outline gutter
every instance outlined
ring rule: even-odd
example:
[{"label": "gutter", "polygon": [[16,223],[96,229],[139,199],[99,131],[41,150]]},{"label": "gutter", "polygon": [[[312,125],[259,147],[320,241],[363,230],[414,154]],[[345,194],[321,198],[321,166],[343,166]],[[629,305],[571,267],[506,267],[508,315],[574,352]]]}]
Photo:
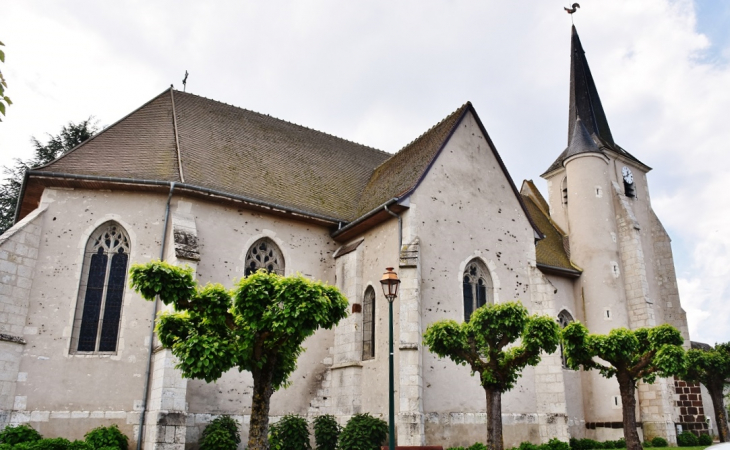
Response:
[{"label": "gutter", "polygon": [[154,186],[170,186],[173,182],[178,190],[185,190],[202,193],[213,196],[222,197],[247,203],[260,206],[272,210],[276,210],[290,213],[304,217],[318,220],[334,225],[342,222],[342,220],[331,217],[309,212],[294,208],[225,192],[190,184],[167,181],[150,180],[115,177],[67,174],[55,172],[50,172],[28,171],[25,176],[32,175],[36,178],[57,178],[74,180],[107,182]]},{"label": "gutter", "polygon": [[19,194],[16,203],[16,207],[13,221],[13,225],[17,223],[19,218],[21,207],[22,201],[26,188],[30,170],[26,170],[24,176]]},{"label": "gutter", "polygon": [[391,205],[397,202],[400,199],[396,197],[389,200],[351,222],[345,226],[338,229],[338,230],[331,234],[331,237],[335,238],[345,232],[353,228],[378,213],[385,208],[387,212],[387,206]]},{"label": "gutter", "polygon": [[582,271],[575,269],[571,269],[538,263],[536,265],[537,268],[546,273],[570,277],[573,278],[577,278],[582,275]]},{"label": "gutter", "polygon": [[[151,369],[154,350],[155,322],[158,309],[159,295],[154,302],[151,324],[150,338],[145,376],[144,392],[142,399],[142,404],[136,450],[141,450],[142,440],[144,434],[144,425],[147,408],[147,401],[149,393],[149,389],[151,380]],[[171,199],[176,185],[176,182],[171,182],[168,198],[166,203],[165,214],[160,255],[160,260],[164,261],[167,239],[167,232],[169,220],[170,206]]]}]

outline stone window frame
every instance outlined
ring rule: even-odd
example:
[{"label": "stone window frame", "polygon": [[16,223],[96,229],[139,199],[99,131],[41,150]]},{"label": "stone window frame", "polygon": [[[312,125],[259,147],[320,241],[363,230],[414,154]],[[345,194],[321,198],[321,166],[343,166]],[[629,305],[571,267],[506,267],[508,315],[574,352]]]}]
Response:
[{"label": "stone window frame", "polygon": [[[285,275],[285,267],[286,267],[284,255],[278,244],[270,237],[265,236],[258,239],[249,246],[245,253],[244,266],[244,276],[247,276],[259,269],[264,267],[268,271],[281,275]],[[256,253],[264,250],[260,247],[263,243],[267,247],[264,251],[270,254],[265,257],[272,258],[273,256],[273,261],[269,260],[261,261]],[[273,270],[268,267],[272,266]],[[267,264],[270,262],[274,264]],[[267,267],[262,266],[267,265]]]},{"label": "stone window frame", "polygon": [[[562,309],[557,316],[557,320],[561,330],[571,323],[575,321],[574,316],[566,309]],[[561,341],[559,345],[560,355],[562,367],[563,369],[567,369],[567,360],[565,356],[562,341]]]},{"label": "stone window frame", "polygon": [[[362,341],[362,354],[361,359],[364,361],[375,359],[375,347],[376,335],[375,331],[376,317],[376,310],[377,298],[375,290],[371,284],[366,289],[363,296],[362,311],[362,330],[363,334]],[[369,342],[369,352],[367,346]]]},{"label": "stone window frame", "polygon": [[465,266],[462,275],[462,292],[463,318],[465,322],[468,322],[471,316],[476,309],[487,304],[495,304],[495,299],[494,292],[495,292],[493,279],[490,270],[481,258],[472,258]]},{"label": "stone window frame", "polygon": [[[132,251],[132,240],[128,231],[117,219],[106,220],[96,227],[89,234],[83,249],[82,261],[73,319],[69,351],[69,355],[90,356],[103,356],[116,355],[120,350],[124,304],[124,300]],[[94,342],[94,350],[78,350],[84,319],[84,311],[87,306],[87,290],[92,259],[94,256],[102,253],[106,256],[104,276],[99,309],[98,322],[102,322],[102,326],[97,326]],[[126,253],[127,257],[122,271],[116,271],[124,274],[121,283],[117,283],[121,289],[118,295],[119,307],[118,317],[112,319],[117,325],[114,350],[100,350],[104,328],[103,323],[107,308],[109,282],[115,257],[119,253]],[[104,235],[117,227],[121,235],[121,241],[105,242]],[[102,248],[104,252],[99,253]]]},{"label": "stone window frame", "polygon": [[567,206],[568,204],[568,193],[567,176],[564,176],[560,184],[560,186],[561,202],[563,206]]}]

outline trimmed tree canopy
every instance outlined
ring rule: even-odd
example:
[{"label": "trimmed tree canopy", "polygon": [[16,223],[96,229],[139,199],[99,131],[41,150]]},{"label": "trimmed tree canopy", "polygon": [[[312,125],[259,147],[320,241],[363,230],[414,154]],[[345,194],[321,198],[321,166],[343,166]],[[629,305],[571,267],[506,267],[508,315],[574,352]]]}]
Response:
[{"label": "trimmed tree canopy", "polygon": [[656,327],[631,330],[624,328],[618,328],[610,331],[608,335],[589,334],[588,329],[579,322],[573,322],[563,330],[564,352],[567,358],[568,367],[575,370],[582,368],[586,370],[596,369],[606,378],[616,377],[619,383],[622,401],[624,435],[626,439],[628,450],[641,450],[642,448],[636,428],[635,408],[636,404],[635,391],[637,381],[642,380],[650,384],[654,382],[657,376],[668,377],[681,374],[685,366],[685,355],[682,347],[683,339],[679,331],[669,325],[661,325]]},{"label": "trimmed tree canopy", "polygon": [[[470,366],[472,374],[479,373],[480,383],[485,390],[487,399],[487,409],[488,447],[492,450],[502,450],[501,394],[513,388],[523,369],[529,365],[533,366],[539,364],[541,352],[553,353],[557,349],[560,334],[559,327],[555,320],[546,316],[530,316],[526,308],[520,302],[510,302],[479,307],[471,316],[469,322],[460,324],[452,320],[443,320],[429,325],[424,336],[424,343],[428,346],[430,351],[442,358],[446,357],[458,364]],[[521,343],[506,349],[504,348],[521,338]]]},{"label": "trimmed tree canopy", "polygon": [[157,261],[142,265],[134,265],[131,270],[131,286],[147,300],[154,300],[157,295],[164,304],[174,306],[175,312],[162,312],[157,321],[156,332],[163,346],[170,348],[179,361],[177,366],[185,377],[215,381],[225,372],[233,368],[252,373],[254,380],[251,420],[248,447],[253,450],[267,449],[269,399],[274,391],[287,385],[290,374],[295,370],[297,358],[303,351],[301,344],[319,328],[331,328],[347,315],[348,300],[334,287],[297,276],[284,277],[261,270],[240,280],[232,292],[217,283],[200,287],[194,279],[192,270]]},{"label": "trimmed tree canopy", "polygon": [[683,379],[692,382],[701,382],[707,389],[712,399],[720,442],[730,442],[730,431],[728,427],[728,417],[724,402],[723,390],[730,379],[730,343],[722,343],[709,350],[692,349],[687,352],[687,369]]}]

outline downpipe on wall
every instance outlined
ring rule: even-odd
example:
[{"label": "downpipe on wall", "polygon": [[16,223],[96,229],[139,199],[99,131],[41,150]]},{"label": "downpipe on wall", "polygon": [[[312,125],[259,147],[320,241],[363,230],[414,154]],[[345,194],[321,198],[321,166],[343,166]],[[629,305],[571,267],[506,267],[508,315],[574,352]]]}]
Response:
[{"label": "downpipe on wall", "polygon": [[[148,356],[145,374],[145,380],[139,426],[136,450],[140,450],[144,433],[144,425],[147,408],[147,401],[149,393],[151,369],[154,348],[155,322],[158,309],[159,295],[153,303],[153,312],[151,318],[151,330],[149,340]],[[170,190],[166,204],[163,229],[162,240],[160,255],[160,260],[164,261],[166,246],[171,199],[175,188],[175,182],[170,182]]]}]

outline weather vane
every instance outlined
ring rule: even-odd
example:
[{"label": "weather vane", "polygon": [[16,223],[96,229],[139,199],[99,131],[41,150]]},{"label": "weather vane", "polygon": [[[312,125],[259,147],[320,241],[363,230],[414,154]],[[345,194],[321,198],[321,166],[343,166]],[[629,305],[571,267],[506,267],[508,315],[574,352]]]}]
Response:
[{"label": "weather vane", "polygon": [[573,15],[580,7],[581,6],[577,3],[573,3],[571,7],[572,8],[564,7],[564,9],[571,17],[571,22],[573,22]]},{"label": "weather vane", "polygon": [[186,69],[184,78],[182,82],[184,90],[184,93],[186,90],[186,83],[188,76],[188,72]]}]

